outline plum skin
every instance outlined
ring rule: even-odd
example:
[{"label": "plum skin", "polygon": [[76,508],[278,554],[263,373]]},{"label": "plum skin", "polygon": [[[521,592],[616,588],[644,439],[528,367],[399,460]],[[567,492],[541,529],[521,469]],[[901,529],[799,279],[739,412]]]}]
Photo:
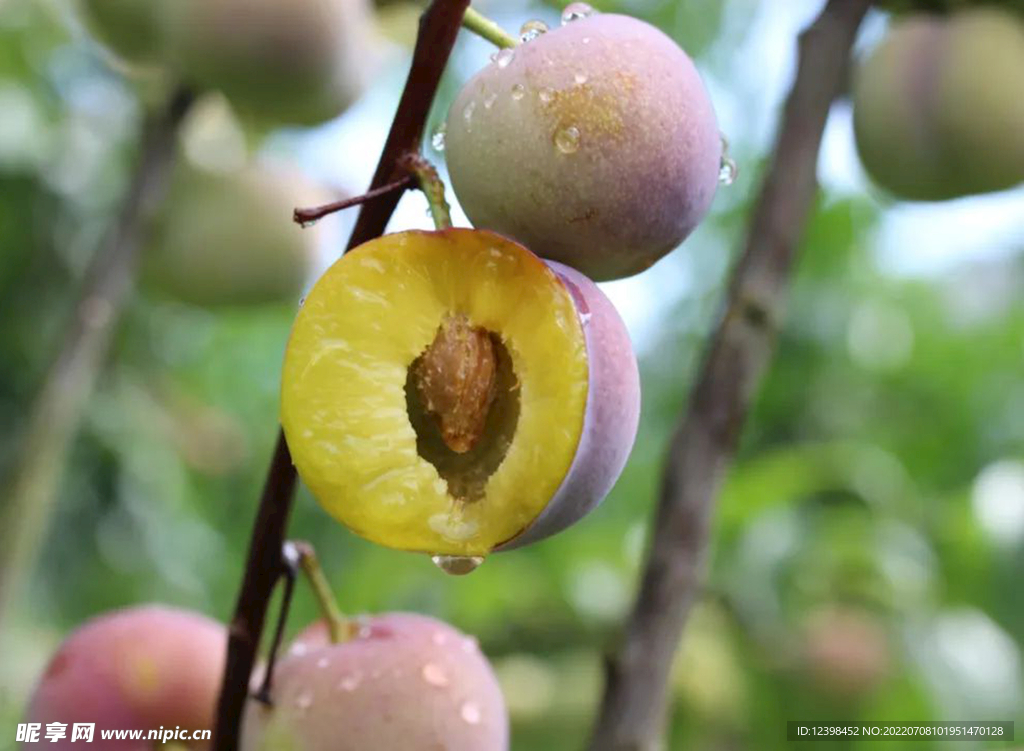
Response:
[{"label": "plum skin", "polygon": [[653,26],[629,17],[606,13],[575,21],[520,46],[479,72],[462,90],[450,109],[446,127],[446,157],[455,193],[474,226],[510,235],[543,258],[561,261],[600,281],[631,275],[644,270],[683,241],[707,213],[718,185],[722,145],[713,107],[693,62],[672,40]]},{"label": "plum skin", "polygon": [[[46,747],[75,748],[71,741],[73,722],[96,723],[94,742],[99,740],[100,729],[152,729],[180,727],[189,731],[211,729],[226,656],[227,634],[223,625],[198,614],[157,605],[146,605],[107,613],[83,624],[65,640],[50,661],[30,700],[25,722],[36,723],[67,723],[67,737]],[[151,747],[150,740],[118,742],[127,751],[145,751]]]},{"label": "plum skin", "polygon": [[874,181],[897,197],[912,200],[937,201],[1010,188],[1024,179],[1024,142],[1018,135],[1024,127],[1024,98],[1011,95],[1017,85],[1013,76],[1024,64],[1024,24],[1013,12],[987,7],[962,10],[948,17],[918,14],[894,22],[886,39],[857,67],[853,87],[855,135],[861,160]]},{"label": "plum skin", "polygon": [[347,641],[331,644],[322,621],[304,630],[276,667],[271,688],[272,708],[250,701],[244,720],[241,751],[255,751],[287,748],[296,751],[365,751],[385,749],[468,751],[506,751],[509,741],[509,725],[504,699],[489,664],[473,641],[449,625],[429,617],[408,613],[391,613],[358,620],[358,633]]},{"label": "plum skin", "polygon": [[593,281],[574,269],[558,262],[548,261],[548,265],[571,293],[583,327],[588,357],[589,385],[583,428],[573,461],[559,488],[541,513],[526,530],[497,549],[502,550],[514,549],[550,537],[577,522],[599,505],[609,493],[623,470],[633,446],[638,429],[641,394],[638,366],[626,326],[612,303]]}]

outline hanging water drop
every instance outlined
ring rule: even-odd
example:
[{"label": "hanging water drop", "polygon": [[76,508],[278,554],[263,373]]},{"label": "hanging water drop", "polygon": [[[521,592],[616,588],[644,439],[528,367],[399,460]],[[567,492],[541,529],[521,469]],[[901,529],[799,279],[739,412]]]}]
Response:
[{"label": "hanging water drop", "polygon": [[511,92],[511,96],[513,100],[519,101],[524,97],[525,93],[525,88],[522,84],[518,84],[518,83],[512,86]]},{"label": "hanging water drop", "polygon": [[549,30],[548,24],[540,20],[529,20],[523,24],[520,30],[520,41],[525,44],[535,39]]},{"label": "hanging water drop", "polygon": [[445,148],[446,132],[446,124],[442,123],[440,127],[434,132],[431,138],[431,144],[434,150],[438,152],[443,152]]},{"label": "hanging water drop", "polygon": [[306,219],[299,222],[301,228],[306,229],[310,228],[316,225],[320,220],[319,218],[315,219]]},{"label": "hanging water drop", "polygon": [[538,96],[541,102],[546,103],[550,103],[554,99],[555,93],[553,89],[545,87],[538,92]]},{"label": "hanging water drop", "polygon": [[460,576],[469,574],[478,568],[484,561],[484,556],[464,556],[434,555],[431,559],[434,564],[441,570],[450,575]]},{"label": "hanging water drop", "polygon": [[564,154],[570,154],[578,151],[580,140],[580,130],[575,126],[567,126],[569,127],[559,129],[555,134],[554,139],[555,144],[559,151]]},{"label": "hanging water drop", "polygon": [[738,174],[738,166],[735,161],[728,157],[723,155],[720,162],[719,181],[722,185],[727,186],[732,185],[735,181]]},{"label": "hanging water drop", "polygon": [[514,57],[514,50],[510,48],[504,48],[495,53],[491,56],[491,60],[500,68],[506,68],[512,61]]},{"label": "hanging water drop", "polygon": [[594,14],[595,9],[585,2],[571,2],[563,11],[561,17],[561,22],[563,26],[572,22],[584,19]]},{"label": "hanging water drop", "polygon": [[721,155],[719,177],[719,182],[723,185],[728,186],[733,184],[738,175],[738,164],[728,156],[729,144],[727,137],[720,132],[721,146]]}]

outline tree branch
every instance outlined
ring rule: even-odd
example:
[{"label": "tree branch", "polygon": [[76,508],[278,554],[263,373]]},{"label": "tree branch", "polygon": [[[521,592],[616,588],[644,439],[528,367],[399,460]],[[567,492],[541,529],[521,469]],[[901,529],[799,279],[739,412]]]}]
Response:
[{"label": "tree branch", "polygon": [[192,101],[191,94],[183,90],[174,93],[163,110],[149,114],[143,126],[136,166],[121,210],[87,271],[59,352],[46,374],[22,435],[20,459],[6,485],[10,490],[0,523],[0,620],[17,593],[21,579],[29,572],[54,510],[67,450],[78,429],[83,409],[105,359],[115,327],[132,290],[137,254],[150,220],[163,198],[176,152],[176,132]]},{"label": "tree branch", "polygon": [[[279,433],[251,540],[246,568],[230,630],[227,664],[219,701],[214,746],[217,751],[233,751],[237,748],[240,722],[248,693],[249,682],[261,638],[269,600],[280,574],[279,562],[293,500],[296,475],[283,434]],[[373,191],[402,179],[406,174],[399,162],[406,153],[418,152],[431,106],[470,0],[434,0],[422,17],[409,75],[379,163],[369,190]],[[351,249],[382,234],[404,190],[393,190],[363,204],[347,248]]]},{"label": "tree branch", "polygon": [[832,102],[844,88],[853,41],[871,0],[829,0],[819,18],[800,35],[798,71],[784,109],[775,148],[748,232],[744,251],[734,270],[725,301],[724,313],[714,332],[683,417],[669,446],[653,533],[638,596],[616,654],[608,659],[605,692],[590,744],[591,751],[653,751],[660,748],[665,723],[668,676],[687,616],[702,584],[713,505],[725,473],[734,456],[748,410],[770,358],[793,262],[817,190],[816,169],[822,136]]}]

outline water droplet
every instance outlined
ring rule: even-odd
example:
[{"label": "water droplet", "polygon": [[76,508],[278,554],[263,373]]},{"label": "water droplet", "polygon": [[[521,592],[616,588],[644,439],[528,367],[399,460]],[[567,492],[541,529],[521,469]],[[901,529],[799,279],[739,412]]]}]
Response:
[{"label": "water droplet", "polygon": [[462,114],[467,126],[468,127],[472,120],[473,115],[476,107],[475,101],[470,101],[464,108]]},{"label": "water droplet", "polygon": [[438,129],[433,134],[431,138],[431,144],[434,150],[438,152],[443,152],[445,148],[446,130],[446,126],[443,122]]},{"label": "water droplet", "polygon": [[723,155],[720,164],[719,181],[722,185],[727,186],[732,185],[735,181],[738,174],[738,166],[735,161],[728,157]]},{"label": "water droplet", "polygon": [[544,87],[538,92],[538,96],[541,102],[548,103],[552,101],[555,95],[554,89]]},{"label": "water droplet", "polygon": [[306,297],[304,296],[302,297],[301,297],[298,303],[299,308],[303,307],[306,301]]},{"label": "water droplet", "polygon": [[549,30],[548,24],[540,20],[529,20],[523,24],[520,30],[520,41],[525,44],[535,39]]},{"label": "water droplet", "polygon": [[511,90],[511,95],[512,99],[517,101],[522,99],[525,94],[525,87],[521,84],[516,83]]},{"label": "water droplet", "polygon": [[585,84],[588,79],[587,75],[582,73],[576,73],[574,76],[574,80],[576,84],[581,85]]},{"label": "water droplet", "polygon": [[307,645],[301,642],[296,642],[291,646],[289,650],[289,654],[295,656],[301,656],[307,653],[308,649]]},{"label": "water droplet", "polygon": [[719,176],[719,182],[726,186],[732,185],[737,177],[739,169],[737,163],[729,157],[729,142],[726,136],[720,132],[721,148],[721,156]]},{"label": "water droplet", "polygon": [[300,228],[307,229],[312,227],[319,223],[320,219],[308,219],[300,222]]},{"label": "water droplet", "polygon": [[481,720],[481,712],[479,706],[473,702],[468,701],[463,703],[460,709],[460,714],[462,718],[467,724],[474,725],[478,724]]},{"label": "water droplet", "polygon": [[357,672],[345,676],[338,682],[336,686],[338,690],[350,693],[356,690],[362,682],[362,675]]},{"label": "water droplet", "polygon": [[554,140],[555,144],[559,151],[565,154],[570,154],[578,151],[580,140],[580,130],[575,126],[570,126],[560,129],[555,133]]},{"label": "water droplet", "polygon": [[573,2],[566,6],[561,15],[561,22],[563,26],[569,23],[587,18],[595,13],[595,9],[585,2]]},{"label": "water droplet", "polygon": [[491,60],[500,68],[506,68],[511,63],[514,58],[514,50],[510,48],[504,48],[495,53],[491,56]]},{"label": "water droplet", "polygon": [[436,687],[444,687],[448,685],[449,681],[448,677],[444,670],[439,665],[432,663],[426,663],[422,669],[422,676],[425,682]]},{"label": "water droplet", "polygon": [[431,559],[435,565],[447,574],[459,576],[469,574],[478,568],[484,561],[484,556],[462,556],[434,555]]},{"label": "water droplet", "polygon": [[578,315],[582,326],[586,327],[589,323],[592,317],[592,314],[588,312],[582,312]]},{"label": "water droplet", "polygon": [[326,657],[321,657],[317,662],[317,667],[322,669],[328,667],[331,661]]},{"label": "water droplet", "polygon": [[296,707],[301,710],[306,710],[311,706],[313,699],[313,692],[307,690],[299,694],[295,703]]},{"label": "water droplet", "polygon": [[491,92],[485,96],[483,101],[485,109],[490,109],[494,104],[498,96],[496,92]]}]

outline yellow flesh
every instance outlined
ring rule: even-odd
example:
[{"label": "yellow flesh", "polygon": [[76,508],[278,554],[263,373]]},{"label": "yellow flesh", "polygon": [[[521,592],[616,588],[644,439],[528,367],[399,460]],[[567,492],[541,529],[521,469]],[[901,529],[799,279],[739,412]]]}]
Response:
[{"label": "yellow flesh", "polygon": [[[326,510],[361,536],[390,547],[449,555],[481,555],[524,530],[552,498],[571,465],[582,431],[588,386],[587,356],[583,334],[570,294],[549,268],[518,245],[490,233],[467,230],[449,230],[442,233],[407,232],[385,236],[357,248],[332,266],[309,293],[295,323],[285,357],[282,392],[282,421],[292,456],[301,477]],[[520,385],[520,413],[514,437],[501,464],[487,482],[482,499],[468,503],[454,500],[434,466],[417,454],[416,437],[407,413],[405,389],[408,368],[433,340],[444,317],[459,313],[502,338]]]}]

